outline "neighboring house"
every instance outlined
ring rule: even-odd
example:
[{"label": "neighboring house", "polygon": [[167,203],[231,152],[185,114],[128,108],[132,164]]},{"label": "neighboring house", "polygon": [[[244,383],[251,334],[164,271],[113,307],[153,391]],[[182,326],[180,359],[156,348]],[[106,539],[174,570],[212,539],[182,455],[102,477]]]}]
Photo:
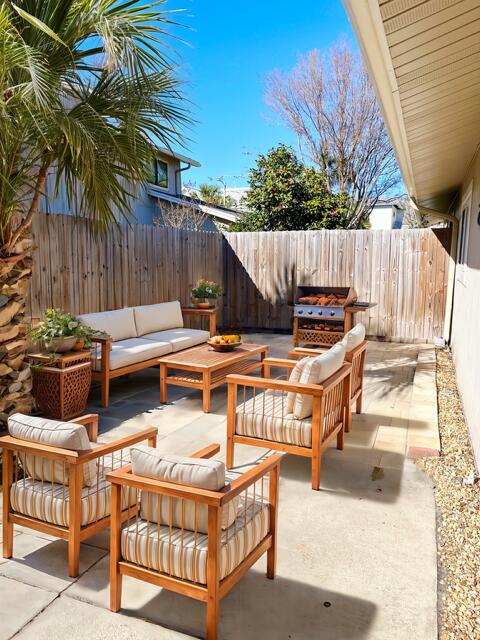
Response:
[{"label": "neighboring house", "polygon": [[371,211],[369,217],[370,228],[374,230],[400,229],[404,222],[404,209],[400,201],[394,202],[387,202],[379,201]]},{"label": "neighboring house", "polygon": [[226,187],[226,195],[230,196],[234,200],[236,204],[236,208],[237,208],[241,211],[247,211],[244,200],[249,190],[249,187]]},{"label": "neighboring house", "polygon": [[387,2],[372,0],[344,0],[377,91],[405,185],[419,209],[434,218],[446,220],[452,225],[453,237],[451,255],[450,281],[445,326],[445,337],[451,345],[454,358],[459,389],[478,467],[480,463],[480,342],[479,319],[480,305],[480,58],[479,54],[480,10],[477,2],[440,2],[436,0]]},{"label": "neighboring house", "polygon": [[[162,224],[162,209],[171,206],[181,206],[186,200],[188,205],[197,207],[207,216],[201,230],[215,231],[220,226],[227,226],[236,220],[236,212],[227,208],[211,205],[198,201],[194,201],[182,195],[182,174],[192,167],[201,167],[200,163],[193,159],[165,148],[158,148],[157,156],[152,168],[151,179],[146,189],[137,192],[132,206],[136,224]],[[54,197],[55,185],[55,170],[51,170],[49,174],[40,210],[45,213],[52,213],[74,215],[75,203],[69,208],[64,184],[61,184],[58,196]],[[135,193],[135,186],[131,189]]]}]

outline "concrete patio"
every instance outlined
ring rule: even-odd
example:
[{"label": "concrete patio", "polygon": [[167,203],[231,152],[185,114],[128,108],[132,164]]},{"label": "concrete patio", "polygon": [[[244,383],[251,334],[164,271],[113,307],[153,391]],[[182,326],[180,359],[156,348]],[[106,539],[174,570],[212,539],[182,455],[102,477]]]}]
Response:
[{"label": "concrete patio", "polygon": [[[278,575],[272,583],[264,577],[264,560],[260,561],[221,603],[220,637],[231,640],[275,639],[368,640],[434,640],[437,636],[435,511],[433,491],[429,480],[408,457],[427,449],[431,453],[439,449],[435,389],[435,355],[432,346],[371,342],[368,349],[365,379],[364,415],[354,416],[352,433],[346,435],[344,452],[331,448],[322,464],[322,491],[311,491],[309,460],[285,456],[281,470]],[[100,534],[82,545],[80,578],[67,578],[65,542],[16,527],[13,560],[0,561],[0,640],[13,637],[26,640],[133,638],[168,640],[203,636],[204,612],[202,604],[128,578],[124,580],[123,610],[117,615],[108,610],[108,534]],[[99,409],[98,390],[92,392],[89,410],[100,413],[101,440],[111,440],[150,424],[159,428],[158,448],[185,455],[211,442],[225,443],[226,387],[214,391],[211,414],[203,415],[199,393],[176,387],[169,389],[170,404],[158,407],[158,370],[150,369],[112,383],[110,408]],[[270,355],[285,356],[292,341],[288,335],[246,335],[249,341],[270,344]],[[252,463],[263,450],[238,446],[237,465]]]}]

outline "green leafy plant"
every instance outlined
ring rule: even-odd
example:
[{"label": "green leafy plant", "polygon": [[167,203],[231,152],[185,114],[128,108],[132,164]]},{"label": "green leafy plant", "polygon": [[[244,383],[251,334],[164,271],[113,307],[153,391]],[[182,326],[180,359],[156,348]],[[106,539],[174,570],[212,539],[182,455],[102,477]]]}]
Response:
[{"label": "green leafy plant", "polygon": [[200,279],[197,283],[192,289],[192,296],[195,298],[200,298],[215,299],[223,295],[223,288],[217,283],[203,279]]},{"label": "green leafy plant", "polygon": [[82,340],[87,348],[91,345],[93,337],[107,337],[108,334],[95,330],[84,324],[74,316],[60,309],[47,309],[44,318],[38,325],[31,327],[28,333],[30,339],[34,342],[42,344],[48,349],[52,348],[54,338],[72,337],[76,337],[78,342]]}]

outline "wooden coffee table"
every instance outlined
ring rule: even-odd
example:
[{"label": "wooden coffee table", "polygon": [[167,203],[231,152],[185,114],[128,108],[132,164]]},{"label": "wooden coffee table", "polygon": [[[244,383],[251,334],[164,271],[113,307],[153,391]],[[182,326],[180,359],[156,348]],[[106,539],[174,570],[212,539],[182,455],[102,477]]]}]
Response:
[{"label": "wooden coffee table", "polygon": [[[245,374],[258,369],[263,369],[263,359],[268,355],[268,346],[246,343],[230,352],[218,352],[206,344],[191,348],[177,353],[162,357],[159,361],[160,369],[160,403],[167,403],[167,384],[198,389],[203,391],[203,411],[209,414],[211,403],[211,390],[225,383],[227,374]],[[176,370],[170,374],[169,374],[169,370]]]}]

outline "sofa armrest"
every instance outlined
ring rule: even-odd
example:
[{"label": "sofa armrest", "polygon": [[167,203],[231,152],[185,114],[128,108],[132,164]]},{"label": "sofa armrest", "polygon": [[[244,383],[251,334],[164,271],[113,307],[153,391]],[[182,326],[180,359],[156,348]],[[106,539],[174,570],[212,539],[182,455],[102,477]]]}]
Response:
[{"label": "sofa armrest", "polygon": [[247,387],[298,393],[318,397],[322,396],[324,392],[323,386],[321,385],[294,383],[287,381],[243,375],[230,374],[225,378],[229,386],[239,385]]}]

